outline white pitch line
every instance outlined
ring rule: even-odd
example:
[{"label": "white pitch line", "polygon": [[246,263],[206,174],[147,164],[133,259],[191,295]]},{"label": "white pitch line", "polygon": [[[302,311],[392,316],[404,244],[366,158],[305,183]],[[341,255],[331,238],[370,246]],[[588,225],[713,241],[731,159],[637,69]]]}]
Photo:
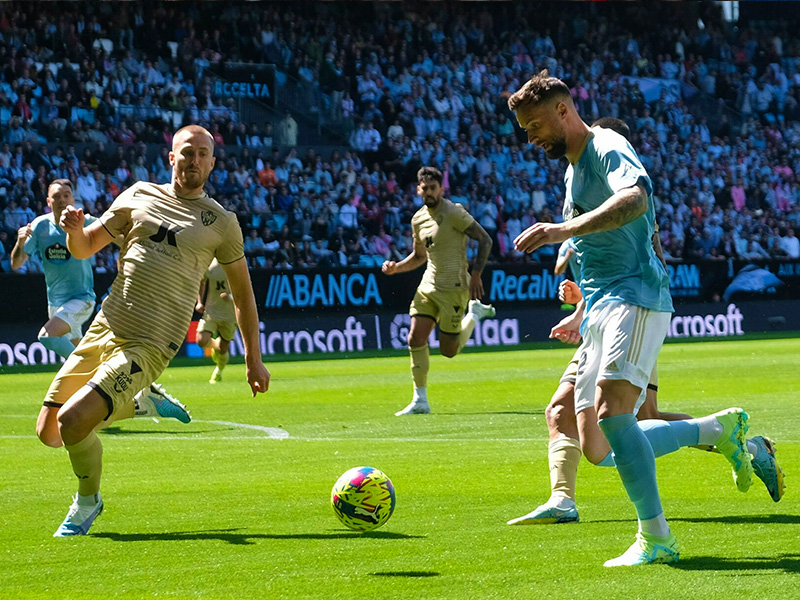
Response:
[{"label": "white pitch line", "polygon": [[232,422],[228,421],[212,420],[195,420],[192,422],[201,423],[208,423],[237,428],[254,430],[266,433],[269,439],[287,439],[291,436],[286,430],[279,428],[269,427],[257,425]]}]

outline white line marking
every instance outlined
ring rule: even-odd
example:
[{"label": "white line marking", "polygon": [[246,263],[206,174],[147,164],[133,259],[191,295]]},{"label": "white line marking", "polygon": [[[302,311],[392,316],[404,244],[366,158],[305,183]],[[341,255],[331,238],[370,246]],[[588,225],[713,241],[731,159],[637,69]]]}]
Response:
[{"label": "white line marking", "polygon": [[250,429],[266,433],[269,439],[287,439],[291,436],[287,431],[283,429],[250,424],[246,424],[227,421],[213,420],[200,420],[194,419],[193,422],[200,423],[208,423],[244,429]]}]

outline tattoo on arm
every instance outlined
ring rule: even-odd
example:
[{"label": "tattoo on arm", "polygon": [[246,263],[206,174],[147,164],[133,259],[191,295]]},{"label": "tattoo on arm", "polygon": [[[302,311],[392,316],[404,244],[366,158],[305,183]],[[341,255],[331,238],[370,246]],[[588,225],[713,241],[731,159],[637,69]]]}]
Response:
[{"label": "tattoo on arm", "polygon": [[474,221],[465,231],[466,235],[470,238],[478,241],[478,251],[471,267],[472,272],[482,272],[488,260],[493,243],[491,238],[484,228],[476,221]]},{"label": "tattoo on arm", "polygon": [[648,198],[645,190],[640,183],[635,186],[622,190],[614,195],[597,208],[578,217],[569,222],[571,235],[580,235],[616,229],[634,220],[645,213],[648,207]]}]

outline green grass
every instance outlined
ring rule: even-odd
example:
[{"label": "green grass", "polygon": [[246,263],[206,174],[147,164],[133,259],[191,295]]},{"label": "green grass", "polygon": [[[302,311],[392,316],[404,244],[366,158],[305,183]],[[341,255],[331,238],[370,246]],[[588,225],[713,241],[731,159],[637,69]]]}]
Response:
[{"label": "green grass", "polygon": [[[193,409],[194,423],[126,421],[100,435],[105,448],[104,496],[107,508],[86,538],[52,539],[76,485],[64,451],[45,448],[32,435],[37,411],[53,373],[0,375],[0,592],[2,598],[300,598],[648,598],[798,597],[800,507],[792,475],[800,472],[800,339],[666,345],[659,364],[661,408],[700,415],[738,404],[751,413],[751,434],[768,434],[777,440],[789,487],[785,499],[775,505],[757,480],[748,494],[737,493],[725,460],[716,455],[686,449],[658,460],[659,483],[666,513],[682,547],[678,565],[606,570],[603,561],[624,551],[633,539],[636,517],[614,470],[597,468],[583,461],[579,475],[580,524],[512,528],[504,522],[529,511],[549,497],[544,409],[571,354],[568,349],[466,354],[450,361],[435,355],[431,361],[429,392],[435,415],[398,419],[392,415],[411,397],[407,357],[273,363],[271,392],[255,400],[249,397],[241,365],[230,365],[220,386],[206,384],[211,367],[170,367],[160,381]],[[397,512],[383,528],[370,534],[353,534],[338,524],[329,505],[330,488],[341,473],[358,464],[379,467],[391,477],[397,490]],[[280,427],[291,433],[290,440],[268,440],[263,432],[209,421]]]}]

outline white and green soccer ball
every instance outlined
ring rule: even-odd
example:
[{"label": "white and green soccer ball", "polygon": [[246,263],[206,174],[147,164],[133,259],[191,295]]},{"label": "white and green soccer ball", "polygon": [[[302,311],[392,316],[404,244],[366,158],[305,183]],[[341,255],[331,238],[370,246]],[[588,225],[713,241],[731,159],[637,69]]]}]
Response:
[{"label": "white and green soccer ball", "polygon": [[331,495],[331,502],[334,512],[341,523],[352,530],[364,532],[373,530],[385,524],[391,516],[395,508],[396,500],[394,487],[390,479],[380,470],[370,467],[363,466],[351,469],[344,473],[337,481],[333,487]]}]

